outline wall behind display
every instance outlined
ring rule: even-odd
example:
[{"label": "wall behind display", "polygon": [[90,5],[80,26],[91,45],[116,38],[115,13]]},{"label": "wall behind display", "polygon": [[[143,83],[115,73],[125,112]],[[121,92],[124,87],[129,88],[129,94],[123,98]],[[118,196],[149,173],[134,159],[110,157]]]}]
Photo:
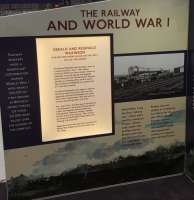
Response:
[{"label": "wall behind display", "polygon": [[187,109],[188,113],[187,128],[187,154],[186,171],[189,176],[193,179],[194,179],[194,126],[193,122],[194,116],[194,103],[193,105],[194,99],[194,36],[193,38],[194,30],[194,1],[191,0],[190,3],[190,17],[189,36],[189,70],[188,80],[187,99],[187,104],[188,102]]},{"label": "wall behind display", "polygon": [[5,0],[7,1],[0,2],[0,16],[10,15],[20,13],[35,11],[40,10],[49,9],[64,6],[78,5],[81,4],[94,2],[103,1],[101,0],[59,0],[55,1],[47,0],[42,1],[40,0],[29,1],[25,0],[21,1],[15,0]]}]

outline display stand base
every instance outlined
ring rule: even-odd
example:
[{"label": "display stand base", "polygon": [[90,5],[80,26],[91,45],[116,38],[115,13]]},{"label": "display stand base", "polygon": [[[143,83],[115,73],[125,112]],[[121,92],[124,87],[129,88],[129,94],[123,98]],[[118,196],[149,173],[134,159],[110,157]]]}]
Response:
[{"label": "display stand base", "polygon": [[[49,200],[92,200],[100,200],[98,199],[105,200],[119,200],[123,199],[128,200],[168,200],[166,199],[175,200],[193,200],[194,198],[194,189],[193,191],[194,184],[184,175],[180,175],[179,173],[179,175],[152,180],[147,181],[143,182],[139,182],[135,184],[128,184],[123,185],[123,184],[119,186],[106,188],[104,189],[81,193],[74,194],[66,196],[56,196]],[[45,199],[46,200],[46,198],[41,199]]]}]

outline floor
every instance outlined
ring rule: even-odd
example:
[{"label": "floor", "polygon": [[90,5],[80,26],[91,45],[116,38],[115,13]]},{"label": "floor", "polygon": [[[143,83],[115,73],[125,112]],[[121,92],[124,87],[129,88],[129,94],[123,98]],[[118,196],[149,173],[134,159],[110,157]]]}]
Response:
[{"label": "floor", "polygon": [[1,182],[0,187],[0,200],[5,200],[6,198],[6,186],[5,188],[6,184],[2,184]]},{"label": "floor", "polygon": [[57,200],[194,200],[194,185],[189,179],[184,176],[179,176],[177,177],[147,182],[124,186],[108,189],[93,192],[78,194],[80,195],[75,195],[66,197],[54,198]]},{"label": "floor", "polygon": [[[89,192],[80,194],[73,195],[64,197],[65,196],[57,197],[53,198],[52,200],[194,200],[194,185],[189,179],[184,176],[176,176],[178,177],[174,177],[152,181],[130,185],[116,187],[102,190]],[[0,187],[0,200],[4,200],[6,195],[5,185],[1,184]]]}]

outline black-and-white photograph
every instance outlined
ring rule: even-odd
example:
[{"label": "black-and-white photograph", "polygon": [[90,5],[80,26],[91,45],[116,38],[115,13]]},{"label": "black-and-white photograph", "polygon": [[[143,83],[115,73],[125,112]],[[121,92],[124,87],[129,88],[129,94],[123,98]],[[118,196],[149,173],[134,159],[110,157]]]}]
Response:
[{"label": "black-and-white photograph", "polygon": [[129,55],[130,56],[116,56],[114,59],[114,101],[119,102],[142,100],[146,100],[173,97],[184,96],[184,63],[185,53],[171,53],[169,54]]}]

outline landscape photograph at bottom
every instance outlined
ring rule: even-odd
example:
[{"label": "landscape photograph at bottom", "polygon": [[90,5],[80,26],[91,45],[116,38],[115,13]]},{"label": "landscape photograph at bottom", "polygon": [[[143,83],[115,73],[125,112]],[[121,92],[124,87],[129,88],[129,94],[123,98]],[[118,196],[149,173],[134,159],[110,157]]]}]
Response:
[{"label": "landscape photograph at bottom", "polygon": [[[16,177],[12,177],[8,180],[9,200],[24,200],[52,195],[74,192],[89,189],[122,183],[126,182],[139,180],[174,174],[175,173],[182,173],[184,162],[184,145],[182,144],[176,143],[168,147],[159,147],[153,151],[149,151],[140,156],[135,156],[129,155],[125,157],[121,155],[114,159],[109,161],[96,164],[85,163],[79,164],[73,168],[62,172],[57,173],[57,172],[49,174],[25,175],[22,173]],[[60,155],[56,155],[56,158],[51,158],[51,156],[45,157],[41,164],[47,169],[46,165],[54,167],[54,159],[59,159]],[[114,143],[115,147],[107,147],[110,148],[119,148],[117,143]],[[73,144],[69,144],[66,148],[70,148],[74,146]],[[83,145],[83,141],[76,144],[79,145]],[[62,149],[59,149],[63,155]],[[37,163],[34,164],[36,167]],[[52,161],[48,159],[53,159]]]},{"label": "landscape photograph at bottom", "polygon": [[[168,116],[168,120],[172,122],[172,130],[174,130],[172,135],[160,135],[156,136],[147,134],[150,129],[164,129],[158,121],[158,126],[150,127],[150,124],[143,121],[141,122],[145,124],[144,135],[131,138],[130,133],[129,134],[127,142],[122,129],[123,120],[119,113],[124,109],[130,109],[133,105],[130,103],[115,104],[116,120],[116,133],[112,136],[105,136],[101,137],[43,145],[32,147],[28,147],[10,150],[6,150],[5,155],[9,200],[25,200],[80,191],[101,187],[153,178],[182,173],[184,168],[184,157],[185,151],[184,134],[185,124],[184,98],[168,99],[163,102],[166,104],[171,101],[173,103],[179,101],[180,103],[176,105],[176,109]],[[147,102],[152,105],[161,104],[161,101],[158,102],[154,101]],[[138,106],[146,102],[137,102]],[[16,166],[14,163],[18,163]]]}]

